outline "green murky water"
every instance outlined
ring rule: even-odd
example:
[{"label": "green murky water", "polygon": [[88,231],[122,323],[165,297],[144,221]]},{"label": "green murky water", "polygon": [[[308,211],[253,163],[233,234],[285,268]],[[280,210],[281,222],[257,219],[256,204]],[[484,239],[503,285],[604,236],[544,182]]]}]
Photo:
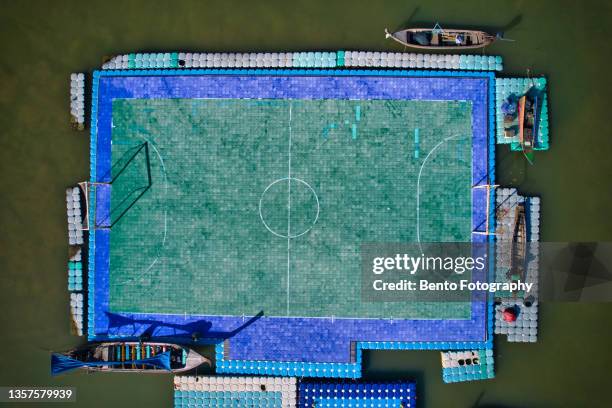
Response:
[{"label": "green murky water", "polygon": [[[383,27],[398,28],[412,16],[412,22],[453,24],[506,28],[506,36],[517,41],[496,44],[486,52],[504,56],[505,74],[526,75],[526,68],[549,77],[552,149],[538,155],[536,165],[527,169],[518,155],[499,148],[499,179],[502,184],[518,184],[523,192],[541,194],[543,203],[543,240],[612,240],[611,202],[612,142],[609,123],[610,55],[612,3],[601,1],[446,1],[435,4],[410,2],[306,1],[215,2],[188,1],[178,4],[130,1],[70,2],[0,1],[0,288],[0,351],[0,385],[73,385],[78,387],[78,403],[70,406],[171,406],[172,386],[169,376],[90,375],[78,374],[52,379],[49,374],[48,349],[63,349],[78,342],[69,333],[65,269],[67,256],[64,187],[87,178],[87,134],[71,131],[68,122],[68,73],[89,70],[100,65],[102,56],[133,51],[191,50],[196,51],[273,51],[343,49],[400,50],[383,39]],[[367,378],[418,378],[420,406],[431,407],[585,407],[608,406],[612,334],[611,305],[543,304],[541,311],[541,332],[538,344],[507,344],[503,339],[496,342],[496,379],[492,381],[446,385],[441,381],[439,353],[433,352],[367,352],[364,364]]]}]

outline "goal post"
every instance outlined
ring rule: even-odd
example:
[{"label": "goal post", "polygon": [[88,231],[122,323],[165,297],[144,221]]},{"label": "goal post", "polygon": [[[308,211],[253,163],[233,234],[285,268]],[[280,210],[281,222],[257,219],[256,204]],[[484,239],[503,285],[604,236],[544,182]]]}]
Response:
[{"label": "goal post", "polygon": [[493,194],[495,188],[499,187],[499,185],[491,184],[483,184],[479,185],[472,186],[472,189],[482,189],[486,190],[486,207],[485,222],[485,227],[484,231],[480,231],[476,230],[472,231],[473,234],[478,235],[483,235],[487,236],[492,235],[497,235],[496,231],[490,231],[491,206],[491,194]]}]

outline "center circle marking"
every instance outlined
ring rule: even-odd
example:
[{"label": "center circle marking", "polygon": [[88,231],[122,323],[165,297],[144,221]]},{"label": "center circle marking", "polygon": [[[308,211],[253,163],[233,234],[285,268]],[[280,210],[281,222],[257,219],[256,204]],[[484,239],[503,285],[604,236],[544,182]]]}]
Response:
[{"label": "center circle marking", "polygon": [[[283,177],[285,178],[278,179],[269,184],[264,190],[259,201],[259,216],[266,229],[273,234],[281,238],[292,239],[300,237],[310,231],[314,226],[318,220],[320,209],[319,199],[314,189],[305,181],[301,179],[293,177]],[[305,228],[293,234],[289,226],[287,231],[281,232],[277,231],[267,223],[262,211],[265,194],[270,192],[275,186],[280,188],[279,183],[288,183],[290,182],[307,189],[309,191],[316,202],[316,213],[313,221]],[[291,208],[286,209],[289,213],[288,217],[291,217]],[[292,183],[291,188],[295,188]]]}]

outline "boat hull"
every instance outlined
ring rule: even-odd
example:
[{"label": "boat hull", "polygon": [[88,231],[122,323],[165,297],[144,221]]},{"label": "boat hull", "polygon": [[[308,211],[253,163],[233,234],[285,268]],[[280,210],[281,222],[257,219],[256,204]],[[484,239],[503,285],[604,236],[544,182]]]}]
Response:
[{"label": "boat hull", "polygon": [[[494,42],[498,38],[483,31],[469,30],[457,30],[459,29],[444,30],[442,34],[435,33],[432,29],[416,28],[410,28],[392,33],[385,30],[386,36],[407,47],[426,50],[459,50],[476,49],[484,47]],[[471,44],[450,43],[441,39],[446,36],[448,38],[457,38],[458,35],[466,39],[470,39]],[[424,36],[428,36],[430,44],[419,44],[412,39],[419,35]]]},{"label": "boat hull", "polygon": [[[92,344],[70,350],[61,354],[65,356],[83,361],[89,361],[82,356],[89,356],[93,359],[91,360],[101,364],[108,360],[110,365],[90,366],[83,366],[78,369],[90,372],[114,372],[160,374],[175,374],[189,371],[205,363],[212,364],[209,360],[193,350],[187,347],[169,343],[143,342],[106,342]],[[159,368],[148,366],[145,369],[141,363],[132,364],[129,362],[122,365],[132,365],[129,367],[125,367],[114,365],[120,362],[121,360],[114,359],[111,350],[123,349],[132,351],[139,347],[143,351],[145,347],[158,350],[161,349],[176,356],[182,356],[185,351],[184,364],[178,365],[174,362],[170,369]],[[123,354],[121,355],[125,357],[123,360],[129,360],[132,358]]]}]

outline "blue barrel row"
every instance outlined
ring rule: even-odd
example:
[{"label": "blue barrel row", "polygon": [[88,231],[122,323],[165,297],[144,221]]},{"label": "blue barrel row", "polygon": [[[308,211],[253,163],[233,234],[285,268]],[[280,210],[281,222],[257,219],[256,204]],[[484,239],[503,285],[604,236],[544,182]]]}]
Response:
[{"label": "blue barrel row", "polygon": [[83,290],[83,270],[81,261],[68,261],[68,290],[71,292],[78,292]]},{"label": "blue barrel row", "polygon": [[362,349],[387,350],[461,350],[475,348],[479,348],[483,346],[483,342],[360,342],[359,345]]},{"label": "blue barrel row", "polygon": [[309,377],[344,378],[359,378],[361,375],[361,370],[358,364],[318,363],[290,362],[260,361],[237,361],[229,360],[225,361],[217,360],[216,371],[219,373],[235,373],[257,375],[292,376]]},{"label": "blue barrel row", "polygon": [[[291,376],[304,377],[354,378],[361,378],[361,368],[360,363],[350,363],[346,364],[336,363],[318,363],[296,362],[258,361],[228,360],[224,360],[224,345],[221,343],[215,347],[216,359],[216,371],[219,373],[233,373],[257,375]],[[361,351],[359,349],[357,362],[361,361]]]},{"label": "blue barrel row", "polygon": [[272,361],[250,361],[224,360],[223,345],[218,345],[216,351],[217,373],[235,373],[257,375],[294,376],[315,377],[346,378],[359,378],[361,374],[360,362],[362,349],[407,350],[456,350],[475,349],[489,346],[491,342],[363,342],[359,342],[356,352],[356,363],[349,364],[329,363],[278,362]]},{"label": "blue barrel row", "polygon": [[336,56],[336,52],[298,52],[293,54],[293,67],[316,67],[323,68],[330,67],[332,68],[337,66]]},{"label": "blue barrel row", "polygon": [[179,67],[179,58],[178,53],[174,52],[175,53],[135,53],[118,56],[103,64],[103,69],[137,69],[160,68],[175,68]]},{"label": "blue barrel row", "polygon": [[264,408],[280,408],[283,406],[282,393],[276,392],[223,391],[216,392],[194,391],[187,391],[175,390],[174,397],[174,406],[177,408],[206,407],[217,408],[230,408],[234,407],[239,408],[255,407]]},{"label": "blue barrel row", "polygon": [[396,404],[401,403],[405,407],[414,407],[416,403],[416,383],[412,381],[374,382],[325,382],[303,381],[299,385],[299,397],[298,406],[305,408],[328,406],[343,407],[362,407],[387,406],[386,402],[392,401]]}]

